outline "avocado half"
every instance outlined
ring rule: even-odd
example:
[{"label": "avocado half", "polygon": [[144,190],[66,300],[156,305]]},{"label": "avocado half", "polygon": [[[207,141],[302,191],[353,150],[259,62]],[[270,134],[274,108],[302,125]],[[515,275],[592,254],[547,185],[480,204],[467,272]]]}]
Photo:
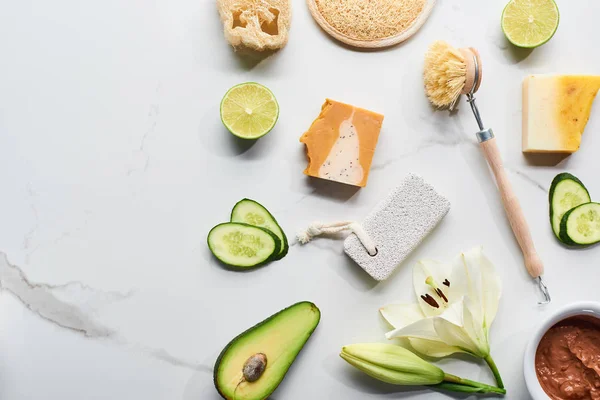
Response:
[{"label": "avocado half", "polygon": [[[273,393],[285,376],[288,370],[320,321],[320,310],[312,302],[300,302],[282,310],[242,333],[229,342],[222,351],[216,361],[214,369],[214,383],[217,390],[224,399],[231,400],[239,400],[263,400]],[[247,361],[258,354],[266,355],[266,366],[259,378],[252,382],[244,378],[243,370]]]}]

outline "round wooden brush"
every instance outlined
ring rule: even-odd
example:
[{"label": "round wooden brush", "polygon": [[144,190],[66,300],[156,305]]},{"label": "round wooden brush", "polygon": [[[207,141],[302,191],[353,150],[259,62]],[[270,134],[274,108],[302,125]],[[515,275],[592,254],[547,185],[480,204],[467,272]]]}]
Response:
[{"label": "round wooden brush", "polygon": [[432,104],[440,108],[453,108],[462,93],[466,95],[480,130],[476,135],[489,165],[493,171],[506,213],[515,236],[523,253],[526,268],[533,278],[537,279],[545,299],[541,304],[550,302],[550,296],[547,288],[542,279],[543,265],[534,245],[528,225],[521,207],[504,168],[494,134],[491,129],[485,129],[473,95],[480,87],[482,76],[482,65],[478,52],[472,48],[466,48],[456,49],[444,41],[437,41],[431,45],[425,58],[424,81],[427,95]]}]

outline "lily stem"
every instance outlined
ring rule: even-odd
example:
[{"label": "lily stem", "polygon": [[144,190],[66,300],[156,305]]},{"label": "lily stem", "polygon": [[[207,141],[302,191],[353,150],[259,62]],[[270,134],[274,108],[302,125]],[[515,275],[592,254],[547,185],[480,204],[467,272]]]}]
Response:
[{"label": "lily stem", "polygon": [[492,355],[489,355],[485,357],[486,364],[487,363],[491,370],[495,378],[497,384],[499,388],[504,388],[504,385],[498,369],[494,361],[491,356]]},{"label": "lily stem", "polygon": [[[462,378],[449,374],[445,374],[444,382],[447,382],[458,385],[453,385],[447,388],[455,387],[454,391],[464,391],[459,388],[463,386],[480,389],[479,392],[486,393],[492,393],[505,394],[506,392],[505,388],[500,388],[474,381]],[[470,392],[471,390],[466,389],[465,392]],[[443,387],[443,384],[440,386]]]}]

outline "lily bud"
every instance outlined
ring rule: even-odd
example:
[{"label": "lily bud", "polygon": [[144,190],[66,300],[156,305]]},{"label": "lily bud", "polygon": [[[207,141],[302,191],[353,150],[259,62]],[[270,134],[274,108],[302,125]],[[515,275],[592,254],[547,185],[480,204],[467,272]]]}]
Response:
[{"label": "lily bud", "polygon": [[432,364],[422,359],[405,348],[396,345],[377,343],[371,343],[369,344],[354,344],[343,347],[340,356],[349,363],[358,369],[379,380],[389,383],[399,385],[431,385],[440,383],[444,381],[445,375],[444,371]]}]

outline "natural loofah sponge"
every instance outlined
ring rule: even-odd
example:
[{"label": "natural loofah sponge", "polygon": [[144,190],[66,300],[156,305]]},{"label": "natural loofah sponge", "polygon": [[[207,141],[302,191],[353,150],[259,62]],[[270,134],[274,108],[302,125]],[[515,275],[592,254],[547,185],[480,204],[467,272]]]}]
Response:
[{"label": "natural loofah sponge", "polygon": [[407,39],[417,31],[425,21],[433,8],[436,0],[307,0],[308,6],[314,18],[325,31],[342,42],[359,47],[383,47],[395,44]]},{"label": "natural loofah sponge", "polygon": [[217,7],[224,26],[224,32],[227,39],[234,48],[245,48],[257,51],[281,49],[287,42],[291,16],[291,9],[290,0],[217,0]]}]

